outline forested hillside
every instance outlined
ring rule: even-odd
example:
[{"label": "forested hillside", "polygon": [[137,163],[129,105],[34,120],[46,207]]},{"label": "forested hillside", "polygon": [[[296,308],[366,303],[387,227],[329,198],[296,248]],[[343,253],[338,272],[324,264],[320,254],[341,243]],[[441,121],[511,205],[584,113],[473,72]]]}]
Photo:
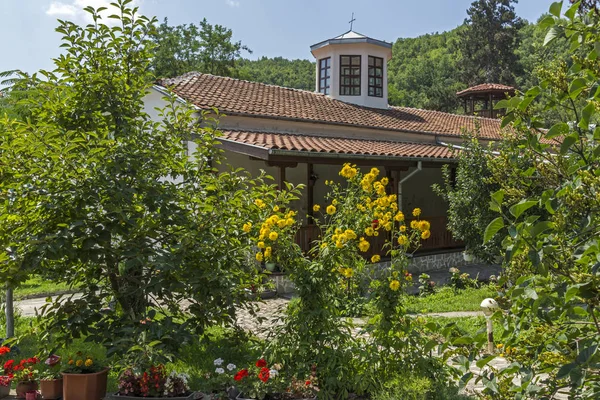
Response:
[{"label": "forested hillside", "polygon": [[[429,34],[413,38],[399,38],[393,45],[393,57],[388,64],[389,103],[395,105],[429,109],[451,112],[461,112],[460,104],[455,93],[467,87],[467,84],[461,81],[461,64],[462,56],[459,48],[460,32],[464,25],[448,32]],[[519,65],[515,72],[516,87],[531,87],[536,83],[545,69],[541,67],[543,61],[568,62],[570,56],[566,45],[547,48],[543,46],[546,29],[538,23],[525,23],[519,30],[520,44],[514,51],[517,56]],[[239,62],[241,78],[253,81],[307,90],[314,90],[315,80],[315,63],[307,60],[288,60],[280,57],[272,59],[264,57],[256,61],[244,59]]]},{"label": "forested hillside", "polygon": [[239,77],[246,80],[305,90],[314,90],[315,84],[315,64],[308,60],[289,60],[281,57],[271,58],[263,57],[257,60],[251,60],[243,59],[238,61]]}]

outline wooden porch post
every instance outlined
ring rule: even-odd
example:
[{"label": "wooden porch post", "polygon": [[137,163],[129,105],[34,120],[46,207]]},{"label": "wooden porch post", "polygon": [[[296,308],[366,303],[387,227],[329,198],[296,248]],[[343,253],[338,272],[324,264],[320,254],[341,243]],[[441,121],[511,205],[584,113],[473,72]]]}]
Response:
[{"label": "wooden porch post", "polygon": [[285,172],[286,166],[282,165],[279,165],[278,168],[278,186],[279,190],[284,190],[285,188],[285,183],[286,177]]},{"label": "wooden porch post", "polygon": [[315,183],[311,178],[313,174],[313,163],[307,163],[307,197],[308,205],[307,203],[308,210],[307,208],[307,213],[310,217],[308,223],[311,221],[314,216],[313,210],[314,202],[314,192],[313,187]]}]

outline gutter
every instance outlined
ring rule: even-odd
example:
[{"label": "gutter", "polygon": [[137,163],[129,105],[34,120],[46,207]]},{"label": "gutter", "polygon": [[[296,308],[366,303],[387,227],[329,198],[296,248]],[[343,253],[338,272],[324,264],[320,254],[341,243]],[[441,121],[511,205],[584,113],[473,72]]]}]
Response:
[{"label": "gutter", "polygon": [[342,159],[353,158],[363,160],[371,160],[375,161],[380,160],[398,161],[400,159],[410,161],[417,161],[420,165],[422,161],[446,163],[454,161],[454,159],[450,158],[412,157],[390,156],[367,155],[363,154],[332,153],[322,152],[296,151],[296,150],[269,149],[269,155],[302,156],[308,156],[318,158],[325,158]]},{"label": "gutter", "polygon": [[417,169],[413,171],[401,180],[399,181],[398,186],[398,208],[401,212],[402,210],[402,197],[403,193],[402,188],[402,184],[407,181],[411,178],[418,173],[422,171],[422,162],[418,161],[417,165]]},{"label": "gutter", "polygon": [[[436,136],[436,143],[441,145],[450,147],[451,146],[460,150],[467,151],[469,151],[469,149],[463,146],[452,144],[447,143],[440,140]],[[482,151],[495,155],[500,155],[500,153],[499,152],[486,150],[485,149]]]}]

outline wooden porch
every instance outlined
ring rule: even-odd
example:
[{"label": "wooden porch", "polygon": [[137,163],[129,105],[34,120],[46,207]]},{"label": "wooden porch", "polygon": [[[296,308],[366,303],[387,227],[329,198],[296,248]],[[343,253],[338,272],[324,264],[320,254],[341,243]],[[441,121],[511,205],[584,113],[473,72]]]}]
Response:
[{"label": "wooden porch", "polygon": [[[463,243],[454,239],[451,233],[447,228],[447,217],[441,216],[427,217],[425,216],[421,218],[430,222],[431,226],[431,236],[427,240],[423,240],[419,248],[416,253],[421,253],[436,252],[464,247]],[[302,226],[296,237],[296,242],[306,254],[314,245],[314,241],[319,239],[320,233],[319,228],[315,225]],[[379,254],[384,257],[382,249],[386,239],[386,235],[380,235],[380,236],[368,238],[371,246],[365,257],[368,258],[375,254]]]}]

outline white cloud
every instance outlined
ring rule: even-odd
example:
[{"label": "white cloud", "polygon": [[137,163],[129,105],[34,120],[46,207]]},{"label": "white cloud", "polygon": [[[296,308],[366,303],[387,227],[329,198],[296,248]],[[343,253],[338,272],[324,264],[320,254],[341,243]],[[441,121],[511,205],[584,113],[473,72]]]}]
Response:
[{"label": "white cloud", "polygon": [[[102,22],[108,25],[112,25],[115,21],[105,17],[115,12],[114,7],[109,4],[114,0],[72,0],[58,1],[56,0],[51,2],[46,11],[47,15],[71,20],[75,22],[83,22],[88,23],[92,22],[91,14],[83,10],[86,7],[90,6],[94,8],[106,7],[109,9],[100,14],[103,16]],[[141,0],[134,0],[130,6],[138,6]]]},{"label": "white cloud", "polygon": [[240,6],[240,2],[235,0],[225,0],[225,2],[228,6],[233,7],[238,7]]}]

